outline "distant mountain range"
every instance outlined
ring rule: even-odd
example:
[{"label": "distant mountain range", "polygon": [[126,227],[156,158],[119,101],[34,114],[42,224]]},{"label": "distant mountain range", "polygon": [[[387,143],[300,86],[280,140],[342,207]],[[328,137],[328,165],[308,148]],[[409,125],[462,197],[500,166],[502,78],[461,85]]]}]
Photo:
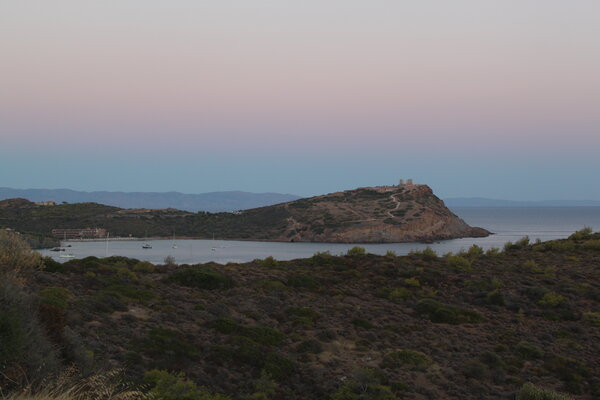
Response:
[{"label": "distant mountain range", "polygon": [[[19,189],[0,187],[0,200],[15,198],[24,198],[33,202],[46,201],[65,202],[70,203],[93,202],[123,208],[148,208],[152,209],[173,208],[192,212],[203,211],[213,212],[234,211],[255,208],[293,201],[302,198],[298,195],[274,193],[255,193],[239,191],[210,192],[199,194],[186,194],[178,192],[121,192],[99,191],[89,192],[66,189]],[[518,201],[471,197],[444,198],[445,205],[450,208],[455,207],[600,207],[600,200],[558,200],[536,201]]]},{"label": "distant mountain range", "polygon": [[558,200],[536,201],[519,201],[505,200],[482,198],[475,197],[471,198],[448,198],[444,199],[446,206],[451,208],[456,207],[600,207],[600,201],[594,200]]},{"label": "distant mountain range", "polygon": [[24,198],[34,202],[49,201],[73,203],[92,202],[124,208],[146,208],[153,209],[174,208],[191,212],[204,211],[213,212],[234,211],[272,205],[300,199],[302,197],[290,194],[270,193],[255,193],[236,191],[213,192],[198,194],[187,194],[176,192],[112,192],[104,191],[88,192],[65,189],[24,189],[0,188],[0,200],[12,198]]}]

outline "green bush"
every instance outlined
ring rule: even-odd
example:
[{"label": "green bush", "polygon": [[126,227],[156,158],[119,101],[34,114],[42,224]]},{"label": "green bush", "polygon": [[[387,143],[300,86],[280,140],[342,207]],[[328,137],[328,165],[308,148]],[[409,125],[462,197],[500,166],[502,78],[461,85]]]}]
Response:
[{"label": "green bush", "polygon": [[184,286],[202,289],[214,290],[215,289],[226,289],[234,287],[234,282],[231,278],[224,274],[203,268],[186,268],[173,272],[167,279],[167,283],[175,283]]},{"label": "green bush", "polygon": [[585,250],[600,250],[600,240],[591,240],[584,242],[582,246]]},{"label": "green bush", "polygon": [[310,308],[302,307],[289,307],[286,311],[288,314],[297,317],[297,319],[310,325],[314,324],[314,323],[319,316],[317,312]]},{"label": "green bush", "polygon": [[148,274],[146,273],[151,273],[155,272],[156,268],[155,265],[149,262],[145,261],[141,261],[136,264],[132,267],[133,271]]},{"label": "green bush", "polygon": [[256,343],[268,346],[276,346],[280,345],[285,337],[285,335],[279,331],[273,328],[261,326],[247,326],[241,325],[229,318],[220,318],[209,323],[208,326],[224,334],[233,335],[233,334],[245,337],[250,339]]},{"label": "green bush", "polygon": [[538,300],[538,304],[543,307],[550,308],[556,307],[563,303],[566,300],[565,297],[558,294],[554,292],[549,291],[544,294],[540,300]]},{"label": "green bush", "polygon": [[230,397],[219,394],[212,394],[203,388],[199,388],[193,381],[187,380],[182,372],[178,373],[172,373],[162,370],[155,370],[147,371],[144,375],[144,383],[149,386],[147,397],[148,399],[165,400],[229,400]]},{"label": "green bush", "polygon": [[58,273],[62,273],[67,271],[66,267],[61,263],[48,256],[46,256],[42,258],[42,260],[44,265],[43,269],[47,272]]},{"label": "green bush", "polygon": [[515,351],[523,358],[529,360],[542,358],[544,355],[544,351],[539,347],[533,344],[524,341],[520,341],[515,347]]},{"label": "green bush", "polygon": [[162,368],[172,370],[179,370],[190,362],[198,357],[199,353],[198,349],[184,338],[180,333],[169,329],[161,328],[154,328],[145,337],[134,341],[134,348],[140,353],[145,354],[152,359],[151,365],[157,368]]},{"label": "green bush", "polygon": [[517,250],[526,248],[530,243],[530,239],[527,235],[514,243],[510,242],[505,243],[504,247],[504,251]]},{"label": "green bush", "polygon": [[33,251],[25,240],[19,234],[2,229],[0,229],[0,274],[8,275],[22,279],[29,276],[35,270],[43,269],[44,263],[39,253]]},{"label": "green bush", "polygon": [[412,297],[412,292],[406,288],[400,287],[399,288],[389,289],[385,291],[385,297],[389,300],[396,303],[404,302],[408,300]]},{"label": "green bush", "polygon": [[467,256],[470,258],[476,258],[484,254],[484,252],[483,248],[475,244],[474,244],[468,249],[467,254]]},{"label": "green bush", "polygon": [[584,322],[588,325],[593,327],[600,328],[600,313],[594,312],[587,312],[585,313],[584,313],[582,318]]},{"label": "green bush", "polygon": [[331,400],[397,400],[398,398],[387,383],[386,377],[378,370],[367,368],[360,368],[352,372],[352,377],[342,384],[331,396]]},{"label": "green bush", "polygon": [[387,368],[405,368],[422,371],[426,369],[434,363],[426,354],[417,351],[407,350],[399,350],[385,355],[382,362],[382,367]]},{"label": "green bush", "polygon": [[504,306],[505,302],[503,294],[497,289],[487,293],[486,297],[486,301],[488,304],[500,306]]},{"label": "green bush", "polygon": [[13,389],[20,389],[27,386],[35,388],[50,376],[57,373],[60,367],[59,355],[55,347],[47,336],[45,330],[40,322],[36,308],[30,296],[26,294],[17,282],[5,276],[0,276],[0,386],[5,393]]},{"label": "green bush", "polygon": [[317,340],[313,339],[308,339],[303,341],[296,347],[296,351],[299,353],[307,353],[318,354],[322,352],[323,350],[322,344]]},{"label": "green bush", "polygon": [[258,264],[263,268],[273,268],[277,266],[278,262],[274,257],[270,256],[268,257],[267,257],[263,260],[259,260]]},{"label": "green bush", "polygon": [[462,324],[460,323],[475,323],[483,321],[483,317],[474,311],[460,308],[441,303],[432,299],[421,299],[416,306],[416,310],[418,314],[427,318],[431,321],[435,323]]},{"label": "green bush", "polygon": [[359,317],[355,318],[351,321],[354,326],[365,329],[372,329],[373,327],[373,325],[368,321],[362,318],[357,318]]},{"label": "green bush", "polygon": [[66,309],[68,305],[68,301],[73,295],[68,289],[60,287],[48,287],[43,289],[39,293],[39,300],[41,304],[49,305],[54,306],[61,309]]},{"label": "green bush", "polygon": [[432,261],[437,259],[438,257],[437,253],[430,247],[428,245],[425,249],[421,250],[412,250],[407,254],[410,256],[419,256],[423,259],[428,261]]},{"label": "green bush", "polygon": [[531,383],[526,383],[519,391],[516,396],[516,400],[573,400],[569,396],[562,394],[556,392],[548,389],[544,389],[536,386]]},{"label": "green bush", "polygon": [[353,257],[357,257],[366,255],[366,251],[365,248],[357,246],[353,247],[347,251],[347,255]]},{"label": "green bush", "polygon": [[286,284],[291,287],[298,288],[313,290],[317,290],[321,287],[321,283],[316,279],[308,275],[302,274],[296,274],[298,275],[293,275],[288,278]]},{"label": "green bush", "polygon": [[466,271],[470,271],[471,269],[472,262],[470,260],[459,255],[450,255],[445,257],[445,261],[448,266],[459,270]]},{"label": "green bush", "polygon": [[579,241],[582,240],[588,240],[592,238],[593,234],[592,228],[590,227],[585,227],[575,232],[568,237],[569,240]]}]

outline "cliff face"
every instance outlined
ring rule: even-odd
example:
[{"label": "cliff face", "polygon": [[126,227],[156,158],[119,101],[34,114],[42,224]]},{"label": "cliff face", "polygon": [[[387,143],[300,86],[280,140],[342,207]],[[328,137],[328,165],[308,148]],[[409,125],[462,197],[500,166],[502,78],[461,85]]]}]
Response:
[{"label": "cliff face", "polygon": [[464,237],[481,237],[491,234],[484,229],[471,227],[451,212],[427,185],[404,185],[399,186],[364,188],[294,201],[283,205],[289,213],[286,230],[278,236],[276,240],[297,241],[347,242],[378,242],[385,243],[441,240]]}]

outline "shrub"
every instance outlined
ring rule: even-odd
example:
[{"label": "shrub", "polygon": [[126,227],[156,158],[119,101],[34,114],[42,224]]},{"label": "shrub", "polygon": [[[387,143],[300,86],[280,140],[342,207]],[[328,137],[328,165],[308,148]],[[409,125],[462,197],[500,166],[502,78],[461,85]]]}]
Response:
[{"label": "shrub", "polygon": [[272,268],[276,267],[278,262],[277,261],[274,257],[270,256],[264,259],[259,261],[259,266],[261,266],[263,268]]},{"label": "shrub", "polygon": [[562,394],[556,392],[548,389],[544,389],[536,386],[531,383],[526,383],[519,391],[516,396],[516,400],[572,400],[569,396]]},{"label": "shrub", "polygon": [[527,236],[526,236],[513,243],[509,241],[504,246],[504,251],[517,250],[526,248],[529,244],[531,239]]},{"label": "shrub", "polygon": [[565,297],[562,296],[554,292],[548,291],[550,292],[546,292],[538,302],[540,306],[549,308],[556,307],[562,303],[566,300]]},{"label": "shrub", "polygon": [[428,261],[432,261],[437,259],[438,257],[437,253],[430,247],[428,245],[425,249],[418,251],[420,250],[414,250],[410,251],[408,255],[414,255],[419,256],[423,259]]},{"label": "shrub", "polygon": [[387,250],[385,254],[385,256],[389,258],[393,258],[397,256],[396,252],[392,250]]},{"label": "shrub", "polygon": [[470,258],[476,258],[484,254],[484,252],[483,248],[475,244],[474,244],[468,249],[467,254],[467,256]]},{"label": "shrub", "polygon": [[544,355],[544,351],[539,347],[525,341],[521,341],[516,345],[515,350],[522,358],[530,360],[542,358]]},{"label": "shrub", "polygon": [[462,369],[463,374],[468,378],[472,379],[481,380],[485,379],[489,377],[490,373],[489,367],[479,359],[476,358],[468,360]]},{"label": "shrub", "polygon": [[420,287],[420,283],[418,279],[416,277],[412,277],[404,280],[404,283],[409,286],[416,287]]},{"label": "shrub", "polygon": [[600,313],[594,312],[587,312],[583,314],[583,321],[590,326],[598,328],[600,328]]},{"label": "shrub", "polygon": [[48,287],[41,290],[39,294],[39,300],[41,304],[49,305],[54,306],[61,309],[66,309],[68,305],[68,301],[73,295],[68,289],[60,287]]},{"label": "shrub", "polygon": [[42,258],[42,261],[44,265],[43,269],[48,272],[57,273],[62,273],[66,271],[66,267],[61,263],[54,260],[52,257],[47,256]]},{"label": "shrub", "polygon": [[26,278],[32,271],[43,268],[44,263],[39,253],[33,251],[25,240],[18,234],[13,232],[0,229],[0,274],[10,275],[22,279]]},{"label": "shrub", "polygon": [[173,272],[167,279],[167,283],[175,283],[184,286],[202,289],[214,290],[215,289],[227,289],[234,286],[233,280],[228,276],[221,273],[202,268],[186,268],[188,269],[183,269]]},{"label": "shrub", "polygon": [[199,388],[193,381],[187,380],[182,372],[176,373],[170,373],[166,371],[154,369],[155,370],[147,371],[144,375],[144,383],[149,385],[150,389],[147,394],[146,398],[160,400],[226,400],[231,399],[227,396],[218,394],[212,394],[203,388]]},{"label": "shrub", "polygon": [[460,308],[441,303],[432,299],[423,299],[418,302],[416,306],[416,310],[418,314],[427,318],[431,321],[435,323],[461,324],[462,323],[474,323],[483,321],[483,317],[474,311]]},{"label": "shrub", "polygon": [[590,227],[585,227],[575,232],[568,237],[569,240],[573,240],[577,241],[582,240],[588,240],[592,238],[593,234],[592,228]]},{"label": "shrub", "polygon": [[416,370],[423,371],[433,364],[433,361],[425,354],[417,351],[409,350],[398,350],[384,356],[382,363],[382,367],[387,368],[408,368],[412,370]]},{"label": "shrub", "polygon": [[178,265],[176,264],[176,260],[173,256],[169,255],[165,257],[163,261],[164,265],[172,267]]},{"label": "shrub", "polygon": [[500,250],[498,248],[494,247],[489,249],[488,249],[485,254],[488,256],[494,257],[499,255],[500,254]]},{"label": "shrub", "polygon": [[600,240],[591,240],[584,242],[582,246],[585,250],[600,250]]},{"label": "shrub", "polygon": [[505,302],[503,294],[497,289],[496,289],[486,294],[486,301],[488,304],[500,306],[504,306]]},{"label": "shrub", "polygon": [[298,320],[308,323],[310,325],[314,324],[315,320],[319,317],[319,314],[311,308],[299,307],[290,307],[285,311],[289,314],[298,318]]},{"label": "shrub", "polygon": [[143,273],[151,273],[155,272],[156,268],[155,265],[149,262],[145,261],[141,261],[136,264],[132,267],[133,271]]},{"label": "shrub", "polygon": [[256,343],[269,346],[279,346],[285,337],[285,335],[279,331],[273,328],[261,326],[247,326],[241,325],[229,318],[220,318],[209,323],[208,326],[224,334],[234,334],[248,338]]},{"label": "shrub", "polygon": [[366,255],[366,251],[365,248],[357,246],[353,247],[347,251],[347,255],[353,257],[357,257]]},{"label": "shrub", "polygon": [[322,352],[323,348],[321,344],[318,340],[313,339],[309,339],[302,342],[296,347],[296,351],[299,353],[307,353],[318,354]]},{"label": "shrub", "polygon": [[296,274],[298,275],[293,275],[288,278],[286,282],[288,286],[296,288],[300,288],[312,290],[316,290],[320,288],[321,284],[318,280],[308,275],[302,274]]},{"label": "shrub", "polygon": [[57,372],[60,364],[57,352],[46,335],[45,331],[40,322],[33,302],[30,296],[26,294],[15,280],[4,276],[0,281],[0,386],[4,391],[16,388],[23,388],[26,384],[35,388],[49,376]]},{"label": "shrub", "polygon": [[365,329],[372,329],[373,327],[373,325],[368,321],[362,318],[355,318],[351,321],[354,326]]},{"label": "shrub", "polygon": [[164,368],[172,370],[179,370],[191,360],[195,359],[199,353],[197,348],[186,340],[180,333],[169,329],[161,328],[154,328],[143,338],[135,341],[134,346],[136,350],[149,356],[153,361],[151,364],[159,368]]},{"label": "shrub", "polygon": [[385,291],[384,292],[386,298],[391,301],[397,303],[404,302],[408,300],[412,297],[412,292],[406,288],[400,287],[399,288],[389,289]]},{"label": "shrub", "polygon": [[331,397],[332,400],[394,400],[398,399],[389,386],[384,384],[388,382],[383,374],[378,370],[367,368],[360,368],[352,372],[352,377],[345,382],[335,391]]},{"label": "shrub", "polygon": [[450,255],[445,258],[446,265],[456,269],[465,271],[469,271],[471,270],[471,266],[472,264],[470,260],[463,257],[459,255]]}]

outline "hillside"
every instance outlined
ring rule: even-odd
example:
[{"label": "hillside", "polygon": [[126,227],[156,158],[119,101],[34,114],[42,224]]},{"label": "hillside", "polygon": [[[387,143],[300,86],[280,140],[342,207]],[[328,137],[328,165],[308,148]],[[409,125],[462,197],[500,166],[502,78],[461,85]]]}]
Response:
[{"label": "hillside", "polygon": [[[600,235],[583,231],[566,240],[531,244],[526,239],[507,245],[504,251],[491,250],[485,253],[475,246],[465,252],[441,257],[429,250],[401,257],[368,255],[356,247],[346,257],[317,254],[311,258],[281,262],[269,258],[244,264],[158,265],[120,257],[75,259],[61,265],[46,258],[46,271],[33,273],[27,287],[42,311],[41,318],[53,342],[60,347],[65,363],[76,362],[81,370],[125,368],[128,379],[134,382],[156,382],[150,378],[167,374],[149,371],[157,369],[175,372],[212,392],[228,394],[233,399],[412,400],[439,399],[510,399],[527,382],[553,390],[568,392],[573,399],[588,400],[600,398]],[[26,345],[7,355],[24,365]],[[35,313],[18,313],[3,322],[13,325]],[[0,374],[0,385],[10,389],[10,381]],[[560,399],[556,397],[523,396],[518,399]],[[191,399],[222,399],[226,397],[187,397]],[[177,381],[174,375],[163,383]],[[15,331],[3,329],[0,335]]]},{"label": "hillside", "polygon": [[107,229],[112,236],[171,236],[174,232],[179,236],[187,236],[226,239],[286,241],[350,242],[374,243],[393,242],[429,241],[465,237],[487,236],[489,232],[480,228],[472,228],[446,208],[443,202],[434,195],[429,187],[424,185],[405,185],[356,189],[233,213],[193,213],[172,209],[124,209],[92,203],[64,204],[49,206],[40,206],[22,199],[0,201],[0,225],[26,233],[49,235],[54,228],[78,228],[95,227]]}]

